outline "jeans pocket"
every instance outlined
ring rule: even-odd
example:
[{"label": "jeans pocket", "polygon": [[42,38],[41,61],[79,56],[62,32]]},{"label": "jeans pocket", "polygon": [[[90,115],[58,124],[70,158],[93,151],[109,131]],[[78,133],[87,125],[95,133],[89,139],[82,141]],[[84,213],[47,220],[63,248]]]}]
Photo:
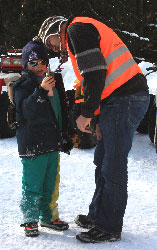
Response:
[{"label": "jeans pocket", "polygon": [[135,101],[137,102],[131,102],[130,100],[128,108],[128,122],[131,127],[137,128],[139,125],[142,119],[143,119],[148,107],[149,103],[150,102],[141,102]]}]

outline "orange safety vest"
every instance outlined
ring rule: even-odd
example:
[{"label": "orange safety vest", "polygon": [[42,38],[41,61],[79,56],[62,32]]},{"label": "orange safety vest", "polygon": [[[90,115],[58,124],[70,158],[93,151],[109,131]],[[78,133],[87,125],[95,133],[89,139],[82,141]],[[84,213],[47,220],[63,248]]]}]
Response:
[{"label": "orange safety vest", "polygon": [[[107,70],[105,81],[105,85],[101,95],[101,101],[107,97],[112,94],[112,92],[124,84],[130,79],[138,73],[142,73],[141,69],[136,63],[127,47],[123,42],[112,29],[108,27],[104,24],[92,18],[86,17],[77,17],[69,24],[68,29],[72,23],[80,22],[83,23],[89,23],[95,26],[99,33],[101,38],[100,43],[100,48],[105,60],[107,66],[106,70]],[[71,59],[74,71],[83,89],[83,78],[79,70],[77,65],[77,61],[74,55],[70,51],[67,40],[66,38],[66,44],[69,55]],[[93,113],[96,115],[100,114],[100,107]],[[80,100],[81,103],[84,100]]]}]

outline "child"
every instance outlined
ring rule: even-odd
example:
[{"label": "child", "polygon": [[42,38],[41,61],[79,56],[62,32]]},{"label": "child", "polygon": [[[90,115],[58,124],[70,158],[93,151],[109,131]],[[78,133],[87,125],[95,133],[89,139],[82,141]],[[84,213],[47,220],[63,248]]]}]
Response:
[{"label": "child", "polygon": [[36,41],[29,41],[22,51],[22,62],[24,71],[20,79],[13,83],[14,101],[16,105],[16,119],[19,126],[17,130],[17,139],[19,155],[22,159],[23,168],[22,187],[22,194],[21,209],[23,213],[24,220],[24,224],[20,225],[25,227],[25,232],[26,236],[38,236],[38,222],[40,218],[41,227],[46,227],[58,230],[66,230],[70,226],[65,222],[60,220],[56,214],[57,219],[53,221],[55,210],[57,210],[55,203],[55,188],[59,182],[59,159],[58,146],[60,139],[60,129],[62,125],[61,112],[59,97],[57,90],[55,87],[55,79],[51,76],[45,77],[48,63],[48,57],[44,45]]}]

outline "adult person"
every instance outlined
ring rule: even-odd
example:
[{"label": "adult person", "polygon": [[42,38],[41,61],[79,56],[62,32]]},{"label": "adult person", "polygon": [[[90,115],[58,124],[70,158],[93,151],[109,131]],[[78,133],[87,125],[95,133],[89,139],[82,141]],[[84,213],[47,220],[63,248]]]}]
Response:
[{"label": "adult person", "polygon": [[62,51],[62,53],[67,50],[72,62],[75,73],[81,84],[84,94],[84,103],[81,99],[81,114],[76,121],[78,128],[83,132],[90,133],[88,126],[93,116],[97,115],[99,119],[96,128],[98,143],[95,151],[94,160],[96,167],[95,175],[96,189],[90,206],[88,215],[79,215],[76,220],[76,223],[83,227],[93,227],[87,232],[82,232],[75,237],[82,242],[94,243],[105,241],[116,241],[121,239],[121,235],[123,224],[123,219],[127,202],[127,185],[128,181],[127,164],[127,157],[132,145],[133,135],[144,115],[148,107],[149,101],[148,89],[146,80],[141,70],[134,60],[130,52],[126,46],[113,30],[102,23],[94,19],[86,17],[67,18],[55,16],[45,20],[40,29],[38,36],[48,48],[55,52]]}]

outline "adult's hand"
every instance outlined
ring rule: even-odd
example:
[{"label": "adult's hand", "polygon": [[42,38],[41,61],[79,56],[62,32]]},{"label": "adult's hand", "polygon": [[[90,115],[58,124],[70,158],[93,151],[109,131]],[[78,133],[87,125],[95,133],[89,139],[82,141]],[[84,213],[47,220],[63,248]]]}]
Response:
[{"label": "adult's hand", "polygon": [[92,118],[87,118],[81,115],[77,118],[76,122],[77,126],[80,131],[88,133],[93,133],[88,129],[87,128],[87,127],[90,123]]}]

